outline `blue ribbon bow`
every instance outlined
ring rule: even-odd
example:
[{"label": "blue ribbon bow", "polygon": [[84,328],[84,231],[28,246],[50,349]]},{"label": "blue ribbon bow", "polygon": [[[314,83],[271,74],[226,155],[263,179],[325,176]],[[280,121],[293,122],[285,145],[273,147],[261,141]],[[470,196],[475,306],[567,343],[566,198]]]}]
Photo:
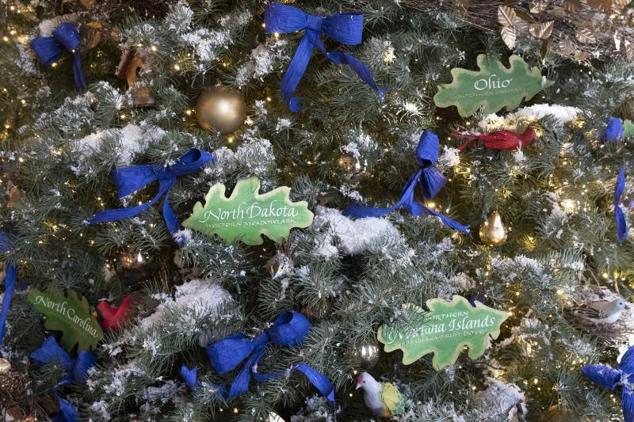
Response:
[{"label": "blue ribbon bow", "polygon": [[617,238],[619,242],[623,241],[627,238],[628,230],[623,209],[621,207],[621,198],[624,192],[625,188],[625,169],[626,168],[622,167],[619,172],[617,176],[615,187],[614,196],[614,205],[615,215],[617,230]]},{"label": "blue ribbon bow", "polygon": [[32,40],[30,44],[40,61],[46,66],[50,66],[59,59],[65,50],[71,53],[73,57],[73,69],[74,81],[77,89],[83,91],[87,89],[87,86],[81,65],[81,61],[79,53],[80,39],[79,32],[75,24],[68,22],[63,22],[55,29],[50,37],[39,37]]},{"label": "blue ribbon bow", "polygon": [[401,208],[407,209],[415,217],[422,215],[431,215],[439,218],[444,224],[457,231],[468,234],[470,228],[446,216],[424,206],[415,200],[415,189],[419,184],[424,198],[430,199],[436,196],[446,183],[446,178],[435,166],[438,160],[439,138],[435,133],[426,129],[421,136],[416,152],[416,156],[419,168],[407,182],[402,192],[401,198],[392,206],[385,208],[364,206],[359,204],[352,204],[343,211],[344,215],[354,218],[381,217]]},{"label": "blue ribbon bow", "polygon": [[113,175],[119,198],[122,198],[133,193],[154,182],[159,181],[159,188],[157,193],[150,201],[135,207],[112,209],[100,211],[87,220],[88,224],[117,221],[135,216],[148,209],[163,197],[163,217],[169,231],[173,236],[179,229],[179,223],[169,203],[168,196],[178,177],[197,172],[215,159],[211,153],[191,148],[187,153],[178,159],[175,164],[167,166],[157,165],[137,165],[114,170]]},{"label": "blue ribbon bow", "polygon": [[[262,374],[257,372],[257,366],[264,354],[269,344],[290,347],[298,346],[303,342],[311,329],[311,325],[305,316],[298,312],[291,311],[283,313],[276,318],[271,327],[255,338],[248,338],[240,333],[229,336],[212,344],[207,347],[207,353],[213,368],[221,375],[231,372],[243,362],[242,368],[232,383],[228,392],[223,388],[219,389],[225,399],[230,400],[247,391],[252,377],[259,382],[266,382],[281,377],[293,370],[297,370],[304,374],[310,382],[331,402],[335,401],[333,384],[322,374],[311,367],[303,363],[293,365],[288,372]],[[197,370],[182,366],[181,374],[189,388],[197,386]]]},{"label": "blue ribbon bow", "polygon": [[31,353],[31,357],[38,365],[57,364],[61,366],[66,372],[65,376],[60,381],[57,385],[67,384],[73,382],[79,384],[85,383],[87,376],[87,371],[95,364],[95,358],[92,352],[88,350],[79,350],[77,358],[72,358],[57,342],[54,336],[49,336],[38,349]]},{"label": "blue ribbon bow", "polygon": [[[15,265],[8,263],[5,269],[5,287],[2,304],[0,311],[0,345],[2,345],[4,337],[6,333],[6,323],[10,306],[15,289],[17,269]],[[7,236],[2,232],[0,232],[0,253],[5,253],[9,251],[9,242]]]},{"label": "blue ribbon bow", "polygon": [[[31,354],[31,359],[41,366],[48,364],[59,364],[66,372],[63,378],[58,382],[56,386],[72,383],[83,384],[86,382],[88,370],[94,366],[95,360],[93,353],[87,350],[79,350],[77,358],[73,358],[59,345],[54,337],[50,336],[44,341],[40,347]],[[60,410],[51,416],[54,422],[74,422],[79,421],[79,413],[75,407],[68,401],[60,397],[55,393]]]},{"label": "blue ribbon bow", "polygon": [[621,403],[625,422],[634,422],[634,392],[632,388],[634,384],[634,346],[632,346],[625,353],[615,369],[605,365],[584,365],[581,370],[583,374],[602,387],[612,391],[621,386],[622,390]]},{"label": "blue ribbon bow", "polygon": [[357,45],[362,42],[363,18],[362,14],[337,14],[327,17],[309,15],[297,8],[279,3],[274,3],[267,7],[265,13],[265,24],[267,33],[288,33],[304,30],[304,34],[284,76],[281,83],[282,96],[291,111],[296,112],[300,111],[300,99],[294,95],[300,81],[305,72],[311,57],[313,49],[316,48],[335,64],[346,64],[351,66],[358,76],[362,80],[383,97],[384,91],[375,82],[369,69],[351,54],[343,52],[331,52],[327,51],[320,37],[322,33],[343,44],[350,45]]}]

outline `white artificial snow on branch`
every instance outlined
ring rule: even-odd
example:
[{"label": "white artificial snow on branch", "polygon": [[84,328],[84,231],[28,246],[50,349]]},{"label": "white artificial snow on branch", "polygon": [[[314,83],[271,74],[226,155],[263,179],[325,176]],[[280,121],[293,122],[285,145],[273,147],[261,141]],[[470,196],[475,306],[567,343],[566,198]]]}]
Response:
[{"label": "white artificial snow on branch", "polygon": [[164,302],[158,305],[154,313],[139,322],[140,328],[149,329],[162,323],[168,314],[181,314],[183,321],[190,319],[194,325],[198,322],[195,317],[208,314],[214,311],[219,311],[223,305],[233,300],[228,292],[218,285],[209,281],[199,279],[195,279],[176,287],[176,290],[173,298],[169,297],[165,298]]},{"label": "white artificial snow on branch", "polygon": [[514,130],[518,124],[523,122],[527,123],[539,120],[548,116],[554,119],[561,125],[576,119],[581,114],[581,110],[575,107],[571,107],[558,105],[540,104],[520,108],[516,112],[500,116],[496,114],[490,114],[484,117],[477,125],[484,131],[489,132],[497,130],[507,129]]},{"label": "white artificial snow on branch", "polygon": [[362,253],[375,246],[392,242],[402,243],[404,241],[401,235],[394,225],[389,220],[378,218],[365,218],[354,220],[342,215],[339,210],[319,206],[316,210],[316,215],[312,226],[319,230],[323,228],[324,232],[316,237],[317,246],[314,253],[327,259],[336,256],[340,248],[344,254],[351,255]]},{"label": "white artificial snow on branch", "polygon": [[117,153],[117,165],[130,165],[135,154],[142,152],[152,143],[163,139],[166,133],[161,128],[154,126],[141,123],[140,126],[135,124],[129,124],[120,129],[109,129],[97,132],[75,141],[75,147],[81,158],[84,159],[99,151],[105,139],[114,139],[117,143],[116,151]]}]

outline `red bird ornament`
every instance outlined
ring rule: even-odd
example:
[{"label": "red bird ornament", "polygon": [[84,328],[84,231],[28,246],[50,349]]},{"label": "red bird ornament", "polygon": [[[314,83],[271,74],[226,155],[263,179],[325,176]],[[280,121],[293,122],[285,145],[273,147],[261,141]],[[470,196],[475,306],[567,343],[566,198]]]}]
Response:
[{"label": "red bird ornament", "polygon": [[96,306],[102,317],[102,322],[101,324],[104,329],[117,330],[129,319],[129,309],[132,303],[132,295],[128,294],[122,300],[118,307],[110,305],[107,301],[100,301]]},{"label": "red bird ornament", "polygon": [[459,139],[464,139],[466,142],[457,149],[462,153],[466,148],[470,147],[479,141],[483,143],[486,148],[499,151],[504,150],[513,150],[520,149],[524,146],[534,143],[536,139],[536,131],[529,125],[522,134],[506,130],[498,131],[487,134],[483,134],[478,132],[462,132],[454,130],[451,133],[452,136]]}]

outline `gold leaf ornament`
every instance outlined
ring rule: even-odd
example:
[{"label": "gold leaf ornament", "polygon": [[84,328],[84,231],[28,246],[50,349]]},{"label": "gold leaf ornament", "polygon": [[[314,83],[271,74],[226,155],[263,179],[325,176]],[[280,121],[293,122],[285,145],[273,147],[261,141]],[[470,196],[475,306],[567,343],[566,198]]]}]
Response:
[{"label": "gold leaf ornament", "polygon": [[577,31],[575,37],[577,41],[583,44],[594,44],[596,41],[596,37],[592,30],[588,28],[582,28]]},{"label": "gold leaf ornament", "polygon": [[508,6],[498,6],[498,22],[503,26],[514,26],[517,18],[517,15],[514,9]]},{"label": "gold leaf ornament", "polygon": [[551,36],[553,31],[554,21],[545,22],[529,24],[529,33],[535,37],[543,40],[547,39]]},{"label": "gold leaf ornament", "polygon": [[502,25],[501,32],[501,37],[506,46],[510,49],[513,49],[515,47],[517,36],[517,31],[515,25],[518,18],[516,13],[514,9],[508,6],[499,6],[497,11],[498,17],[498,22]]}]

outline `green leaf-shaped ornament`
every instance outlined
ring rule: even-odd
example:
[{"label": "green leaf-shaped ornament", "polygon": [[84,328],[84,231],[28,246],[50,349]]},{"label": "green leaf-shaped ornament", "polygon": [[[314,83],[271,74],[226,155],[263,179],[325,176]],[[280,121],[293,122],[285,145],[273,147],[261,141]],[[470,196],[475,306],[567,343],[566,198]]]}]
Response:
[{"label": "green leaf-shaped ornament", "polygon": [[466,298],[455,295],[451,302],[441,299],[431,299],[426,302],[429,312],[413,304],[404,304],[405,317],[397,322],[379,327],[377,335],[378,340],[383,343],[386,353],[399,349],[403,350],[403,364],[407,365],[412,363],[428,353],[434,353],[432,361],[433,366],[436,370],[440,370],[455,363],[464,346],[469,346],[468,357],[475,359],[483,355],[490,342],[490,338],[495,339],[499,336],[501,323],[510,316],[505,312],[493,309],[477,302],[475,308]]},{"label": "green leaf-shaped ornament", "polygon": [[260,182],[255,176],[250,178],[239,180],[229,198],[225,197],[225,187],[222,183],[212,186],[205,198],[205,207],[199,202],[195,204],[192,215],[182,225],[209,235],[218,234],[225,242],[232,243],[239,240],[248,245],[259,245],[263,243],[262,234],[274,241],[278,242],[287,237],[292,227],[303,228],[307,227],[313,222],[313,213],[308,209],[305,201],[291,202],[289,198],[290,188],[286,187],[279,187],[264,194],[259,194]]},{"label": "green leaf-shaped ornament", "polygon": [[539,92],[553,83],[542,76],[540,69],[536,67],[530,68],[526,62],[519,56],[513,54],[509,59],[510,67],[506,68],[498,59],[481,53],[476,59],[480,71],[473,71],[461,68],[455,68],[450,71],[454,80],[449,84],[440,85],[437,93],[434,97],[434,103],[439,107],[447,107],[455,105],[463,118],[473,115],[481,106],[485,114],[495,113],[505,107],[508,112],[519,106],[523,100],[528,100]]},{"label": "green leaf-shaped ornament", "polygon": [[67,297],[62,291],[54,288],[43,293],[36,289],[31,289],[28,294],[28,300],[38,312],[42,313],[47,318],[44,325],[47,330],[58,330],[62,332],[61,345],[69,352],[77,343],[80,349],[87,350],[97,344],[103,337],[103,332],[98,322],[91,312],[87,299],[73,291],[68,291]]}]

